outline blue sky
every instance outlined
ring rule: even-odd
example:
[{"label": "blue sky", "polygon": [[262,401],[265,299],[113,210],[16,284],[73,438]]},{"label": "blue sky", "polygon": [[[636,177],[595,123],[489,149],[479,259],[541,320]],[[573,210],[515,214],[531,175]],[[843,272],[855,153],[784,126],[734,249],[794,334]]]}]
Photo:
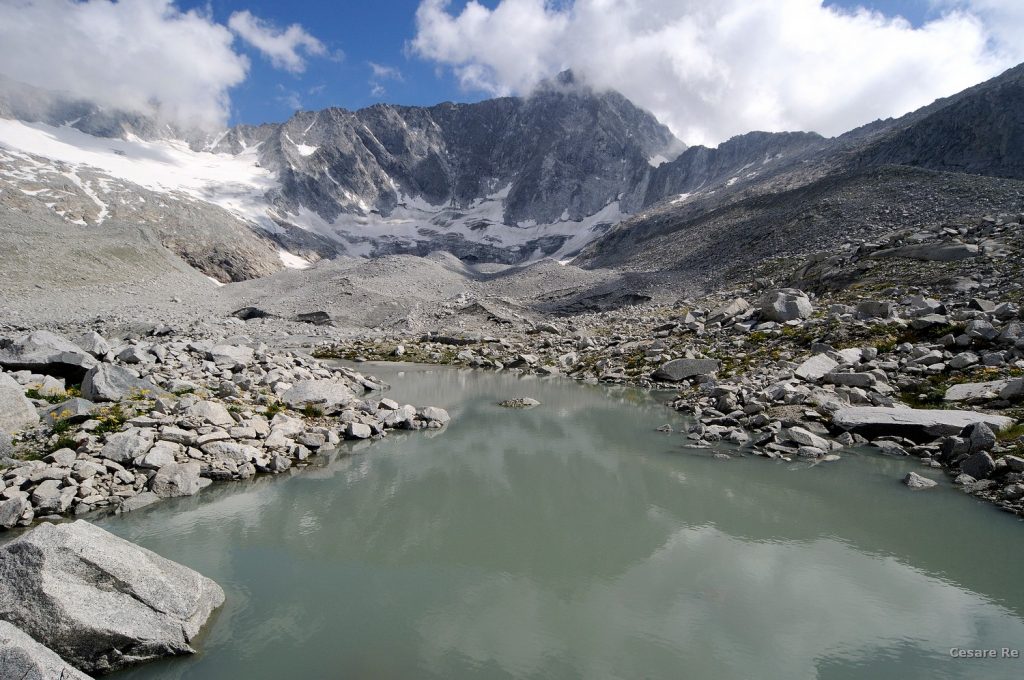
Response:
[{"label": "blue sky", "polygon": [[[284,3],[272,0],[184,0],[178,3],[182,9],[210,7],[217,22],[226,23],[232,13],[245,10],[282,28],[296,22],[323,42],[331,51],[344,54],[342,58],[310,58],[302,74],[291,74],[272,67],[270,63],[251,47],[239,45],[238,49],[250,57],[252,64],[249,79],[232,90],[232,122],[256,123],[283,120],[293,112],[296,102],[309,111],[334,106],[355,109],[381,102],[410,105],[429,105],[444,101],[477,101],[493,95],[485,90],[463,88],[450,71],[409,53],[405,46],[416,34],[415,15],[418,0],[375,0],[371,2],[338,2],[334,0],[307,0]],[[845,8],[867,7],[891,15],[901,15],[917,27],[930,16],[928,0],[873,0],[863,3],[845,0],[825,3]],[[373,94],[373,73],[370,62],[397,69],[402,79],[379,78],[375,81],[384,91]],[[466,5],[466,0],[454,0],[448,10],[455,14]],[[480,4],[493,9],[499,0],[480,0]]]}]

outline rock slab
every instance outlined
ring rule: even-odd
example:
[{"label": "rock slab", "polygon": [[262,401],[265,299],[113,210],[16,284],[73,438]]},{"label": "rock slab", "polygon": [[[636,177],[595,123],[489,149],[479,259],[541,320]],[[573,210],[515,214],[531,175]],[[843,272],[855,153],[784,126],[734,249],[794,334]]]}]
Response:
[{"label": "rock slab", "polygon": [[955,410],[921,409],[879,407],[858,407],[840,408],[834,415],[833,420],[834,425],[844,430],[856,432],[867,436],[876,435],[901,435],[913,438],[932,438],[959,434],[966,426],[978,423],[984,423],[997,432],[1011,427],[1014,423],[1013,418],[970,411]]},{"label": "rock slab", "polygon": [[106,673],[162,657],[195,653],[189,642],[196,636],[212,612],[224,602],[224,592],[216,583],[193,571],[81,520],[66,524],[44,524],[0,548],[0,619],[6,620],[33,637],[46,640],[50,648],[75,667],[87,673]]}]

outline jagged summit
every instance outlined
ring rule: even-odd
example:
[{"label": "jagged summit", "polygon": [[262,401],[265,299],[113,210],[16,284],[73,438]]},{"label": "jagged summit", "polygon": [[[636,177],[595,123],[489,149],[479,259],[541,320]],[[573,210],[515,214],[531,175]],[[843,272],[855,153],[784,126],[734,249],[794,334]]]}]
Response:
[{"label": "jagged summit", "polygon": [[[712,147],[686,147],[657,119],[615,91],[595,91],[569,69],[542,83],[528,96],[420,107],[379,104],[355,111],[339,108],[298,112],[283,123],[238,126],[218,133],[182,132],[141,115],[105,110],[88,102],[7,82],[0,89],[0,145],[11,150],[0,158],[0,185],[17,193],[0,193],[0,204],[17,207],[29,202],[74,224],[97,226],[110,222],[154,225],[163,243],[207,274],[221,281],[262,275],[282,266],[302,267],[321,258],[449,252],[468,262],[520,263],[546,258],[566,260],[584,253],[580,261],[596,267],[672,260],[674,251],[689,252],[692,239],[671,240],[682,229],[707,224],[705,217],[745,201],[758,201],[746,218],[755,226],[769,202],[803,200],[801,190],[845,175],[891,165],[1024,179],[1024,64],[991,80],[896,120],[877,121],[830,140],[811,132],[749,132]],[[827,223],[815,233],[844,230],[848,225]]]}]

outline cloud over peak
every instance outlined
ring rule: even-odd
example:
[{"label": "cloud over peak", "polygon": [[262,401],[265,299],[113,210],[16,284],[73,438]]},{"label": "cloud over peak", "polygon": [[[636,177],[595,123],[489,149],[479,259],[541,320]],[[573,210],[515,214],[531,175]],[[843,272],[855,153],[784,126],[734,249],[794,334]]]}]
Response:
[{"label": "cloud over peak", "polygon": [[945,11],[918,28],[901,18],[865,10],[843,11],[814,0],[583,0],[556,3],[543,0],[502,0],[492,10],[472,0],[458,13],[451,13],[449,0],[422,0],[416,14],[417,33],[410,46],[417,55],[453,69],[464,88],[496,94],[527,93],[541,80],[570,67],[595,87],[616,89],[663,120],[687,143],[715,143],[749,130],[811,130],[834,135],[877,118],[899,115],[986,79],[1024,59],[1024,46],[1010,38],[1024,30],[1024,13],[1018,0],[935,0]]},{"label": "cloud over peak", "polygon": [[228,122],[231,104],[229,90],[247,79],[250,60],[235,49],[235,33],[269,57],[276,67],[300,73],[305,65],[303,55],[324,55],[327,51],[323,44],[296,24],[281,31],[245,11],[231,16],[230,28],[215,21],[208,11],[183,11],[171,0],[0,0],[0,76],[47,90],[57,91],[112,108],[141,113],[187,128],[217,128]]},{"label": "cloud over peak", "polygon": [[316,56],[324,56],[328,53],[325,45],[318,39],[311,35],[299,24],[293,24],[282,30],[272,24],[257,17],[247,10],[233,13],[229,18],[228,25],[233,32],[268,58],[275,67],[294,73],[302,73],[305,69],[305,60],[300,51],[307,55]]}]

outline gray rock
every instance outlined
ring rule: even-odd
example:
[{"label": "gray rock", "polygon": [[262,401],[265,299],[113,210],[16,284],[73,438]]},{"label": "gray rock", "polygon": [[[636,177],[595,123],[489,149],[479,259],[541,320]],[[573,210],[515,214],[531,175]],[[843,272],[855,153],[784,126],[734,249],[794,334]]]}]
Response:
[{"label": "gray rock", "polygon": [[970,476],[977,480],[981,480],[986,478],[995,470],[995,465],[991,456],[986,452],[980,452],[972,455],[960,462],[960,469],[962,473]]},{"label": "gray rock", "polygon": [[364,423],[350,422],[346,427],[345,435],[347,439],[369,439],[372,435],[372,430],[369,425],[363,424]]},{"label": "gray rock", "polygon": [[110,364],[101,364],[87,371],[82,383],[82,396],[86,399],[96,402],[112,402],[124,400],[130,396],[167,396],[165,392],[149,381],[141,378],[127,368]]},{"label": "gray rock", "polygon": [[910,488],[915,490],[926,489],[935,487],[938,483],[931,479],[921,476],[914,472],[909,472],[903,479],[903,483]]},{"label": "gray rock", "polygon": [[813,307],[808,296],[802,291],[795,289],[778,289],[765,292],[760,301],[760,310],[762,319],[780,322],[786,322],[810,317],[813,312]]},{"label": "gray rock", "polygon": [[5,621],[0,621],[0,677],[12,680],[90,680],[88,676],[69,665],[54,652],[38,642],[15,626]]},{"label": "gray rock", "polygon": [[979,246],[974,244],[962,244],[958,243],[942,244],[927,243],[904,246],[897,248],[877,251],[871,255],[876,258],[898,257],[926,261],[936,261],[949,262],[979,257]]},{"label": "gray rock", "polygon": [[1000,380],[982,383],[965,383],[953,385],[948,388],[944,396],[944,400],[952,402],[967,401],[987,401],[999,398],[999,393],[1007,385],[1006,381]]},{"label": "gray rock", "polygon": [[355,398],[354,392],[346,385],[340,382],[328,380],[305,380],[297,383],[290,389],[282,395],[282,400],[291,407],[295,409],[301,409],[307,405],[311,405],[322,410],[327,415],[338,413]]},{"label": "gray rock", "polygon": [[322,311],[317,311],[313,312],[303,313],[297,314],[294,318],[296,322],[307,323],[320,326],[334,326],[334,323],[329,313]]},{"label": "gray rock", "polygon": [[39,484],[33,492],[31,496],[32,502],[36,509],[37,514],[46,514],[55,513],[63,511],[61,499],[61,483],[55,479],[46,479]]},{"label": "gray rock", "polygon": [[52,425],[59,421],[64,421],[72,423],[80,423],[91,418],[93,413],[98,408],[95,403],[79,397],[74,397],[63,402],[45,408],[40,411],[42,417],[46,424]]},{"label": "gray rock", "polygon": [[894,307],[891,302],[883,301],[872,301],[866,300],[860,302],[857,306],[856,311],[858,316],[862,318],[891,318],[894,314]]},{"label": "gray rock", "polygon": [[197,461],[183,463],[170,463],[158,469],[150,482],[150,488],[153,493],[162,498],[195,495],[202,487],[202,481],[200,477],[200,465]]},{"label": "gray rock", "polygon": [[868,436],[899,435],[917,439],[959,434],[965,427],[974,423],[983,422],[997,432],[1010,427],[1015,423],[1011,418],[968,411],[855,406],[840,409],[833,415],[833,422],[836,427]]},{"label": "gray rock", "polygon": [[29,370],[36,373],[66,377],[76,380],[81,379],[88,370],[96,365],[96,359],[81,348],[63,337],[48,331],[39,330],[22,337],[15,341],[0,341],[0,366],[9,370]]},{"label": "gray rock", "polygon": [[219,365],[233,366],[246,365],[252,363],[254,356],[254,349],[243,345],[215,345],[208,353],[208,359]]},{"label": "gray rock", "polygon": [[231,426],[235,424],[234,418],[224,405],[218,402],[208,401],[199,401],[188,408],[185,412],[186,416],[197,418],[208,424],[218,426]]},{"label": "gray rock", "polygon": [[133,461],[135,466],[142,469],[159,469],[164,466],[175,462],[175,454],[171,444],[164,443],[162,444],[158,443],[147,452]]},{"label": "gray rock", "polygon": [[160,501],[161,497],[151,491],[144,491],[138,495],[125,499],[117,509],[117,513],[126,513],[135,511],[151,505]]},{"label": "gray rock", "polygon": [[1024,397],[1024,378],[1017,378],[1010,381],[1003,387],[998,395],[1000,399],[1009,400],[1014,400]]},{"label": "gray rock", "polygon": [[111,347],[104,338],[97,333],[90,331],[79,338],[77,345],[82,349],[97,358],[103,358],[111,351]]},{"label": "gray rock", "polygon": [[803,362],[793,373],[799,377],[809,382],[817,382],[823,379],[826,375],[835,371],[839,366],[838,362],[824,354],[818,354]]},{"label": "gray rock", "polygon": [[77,460],[77,454],[74,450],[66,448],[62,448],[48,455],[44,458],[44,462],[50,463],[54,465],[65,467],[69,467]]},{"label": "gray rock", "polygon": [[966,428],[960,435],[967,439],[970,445],[971,452],[989,451],[994,448],[997,442],[997,437],[990,427],[984,423],[977,423]]},{"label": "gray rock", "polygon": [[195,653],[189,644],[212,612],[224,602],[224,593],[217,584],[197,573],[81,520],[68,524],[44,524],[0,548],[0,617],[18,626],[28,634],[46,640],[49,647],[74,666],[88,673],[105,673],[166,656]]},{"label": "gray rock", "polygon": [[212,441],[202,445],[200,448],[205,453],[216,459],[229,460],[239,463],[246,463],[258,457],[261,453],[254,447],[230,441]]},{"label": "gray rock", "polygon": [[1019,473],[1024,472],[1024,458],[1011,455],[1007,455],[1002,458],[1011,472]]},{"label": "gray rock", "polygon": [[145,454],[153,445],[155,438],[155,432],[149,429],[133,428],[126,431],[115,433],[108,435],[104,446],[98,456],[119,463],[126,463]]},{"label": "gray rock", "polygon": [[532,408],[541,404],[539,401],[528,397],[521,397],[519,398],[514,398],[502,401],[497,405],[507,408],[519,408],[517,409]]},{"label": "gray rock", "polygon": [[7,500],[0,501],[0,526],[6,529],[10,529],[17,525],[26,511],[31,508],[29,501],[24,496],[16,496]]},{"label": "gray rock", "polygon": [[725,322],[743,314],[751,309],[751,305],[743,298],[737,298],[720,306],[711,312],[708,318],[708,323]]},{"label": "gray rock", "polygon": [[720,370],[720,361],[712,359],[677,359],[668,362],[659,367],[650,377],[654,380],[668,382],[679,382],[686,379],[701,376],[705,376],[713,374]]},{"label": "gray rock", "polygon": [[831,450],[831,446],[829,442],[823,438],[801,427],[792,427],[786,432],[791,440],[803,446],[813,447],[825,451]]},{"label": "gray rock", "polygon": [[25,395],[22,386],[5,374],[0,373],[0,430],[7,432],[14,432],[31,427],[39,422],[39,416],[33,404]]},{"label": "gray rock", "polygon": [[117,355],[117,359],[122,362],[128,364],[138,364],[151,363],[155,362],[156,357],[138,346],[133,345],[122,349]]},{"label": "gray rock", "polygon": [[429,422],[436,422],[443,425],[448,423],[450,420],[450,416],[446,410],[435,407],[426,407],[420,410],[419,415],[425,420]]},{"label": "gray rock", "polygon": [[876,384],[877,378],[870,373],[852,372],[841,373],[833,372],[828,374],[824,377],[826,383],[849,387],[870,388]]}]

